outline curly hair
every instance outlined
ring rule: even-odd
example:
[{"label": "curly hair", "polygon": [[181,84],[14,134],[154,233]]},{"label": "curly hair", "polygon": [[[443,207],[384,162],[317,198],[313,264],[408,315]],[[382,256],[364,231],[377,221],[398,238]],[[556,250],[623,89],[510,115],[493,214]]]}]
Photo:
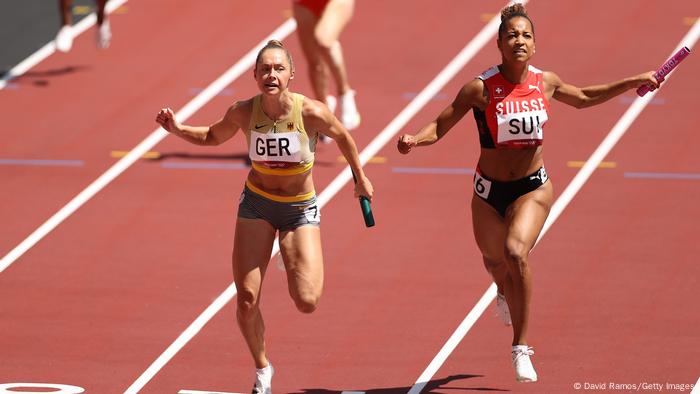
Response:
[{"label": "curly hair", "polygon": [[532,26],[533,34],[535,29],[534,24],[528,15],[524,5],[520,3],[514,3],[505,7],[501,11],[501,23],[499,27],[498,33],[499,39],[506,29],[506,25],[509,20],[516,17],[522,17],[528,20]]}]

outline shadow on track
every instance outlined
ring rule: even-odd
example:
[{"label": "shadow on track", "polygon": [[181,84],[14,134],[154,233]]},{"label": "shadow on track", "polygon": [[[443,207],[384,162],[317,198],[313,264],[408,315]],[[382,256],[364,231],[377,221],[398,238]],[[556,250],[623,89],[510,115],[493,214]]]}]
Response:
[{"label": "shadow on track", "polygon": [[[440,389],[442,386],[455,381],[481,377],[484,375],[473,375],[461,374],[459,375],[453,375],[440,379],[434,379],[427,383],[421,392],[423,394],[438,393],[434,390]],[[381,388],[368,389],[364,390],[359,389],[353,390],[366,393],[367,394],[404,394],[409,391],[411,387]],[[504,389],[481,387],[450,387],[446,389],[453,391],[509,391]],[[299,392],[293,393],[291,394],[341,394],[342,391],[323,389],[315,388],[317,389],[303,389]]]},{"label": "shadow on track", "polygon": [[[29,71],[11,80],[10,83],[17,85],[32,85],[40,87],[45,87],[50,85],[51,79],[58,78],[67,75],[89,70],[92,67],[86,66],[65,66],[67,67],[38,71]],[[0,76],[5,76],[9,71],[5,70],[0,72]]]}]

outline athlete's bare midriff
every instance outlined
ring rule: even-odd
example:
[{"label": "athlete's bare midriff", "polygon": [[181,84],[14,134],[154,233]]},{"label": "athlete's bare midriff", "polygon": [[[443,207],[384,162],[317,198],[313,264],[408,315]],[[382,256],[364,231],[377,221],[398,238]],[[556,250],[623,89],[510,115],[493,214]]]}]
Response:
[{"label": "athlete's bare midriff", "polygon": [[263,174],[252,168],[248,176],[248,181],[265,192],[279,196],[295,196],[308,193],[314,191],[314,186],[312,177],[312,173],[310,170],[304,173],[292,175],[277,175]]},{"label": "athlete's bare midriff", "polygon": [[517,149],[494,149],[482,148],[480,157],[478,163],[480,169],[483,174],[491,179],[499,181],[508,181],[520,179],[538,170],[543,164],[542,145],[537,147]]}]

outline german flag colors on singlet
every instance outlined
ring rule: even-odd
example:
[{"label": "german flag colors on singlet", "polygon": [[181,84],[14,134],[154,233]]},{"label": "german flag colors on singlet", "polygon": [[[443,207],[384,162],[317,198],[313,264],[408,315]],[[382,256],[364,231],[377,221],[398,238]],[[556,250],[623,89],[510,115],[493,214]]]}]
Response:
[{"label": "german flag colors on singlet", "polygon": [[254,169],[262,174],[281,175],[293,175],[303,173],[310,170],[313,166],[317,135],[310,139],[304,127],[302,115],[302,108],[305,96],[293,92],[293,107],[287,118],[275,121],[271,120],[262,109],[260,95],[254,97],[251,117],[249,126],[245,133],[249,149],[249,155]]},{"label": "german flag colors on singlet", "polygon": [[548,119],[549,105],[544,93],[543,72],[529,65],[527,79],[521,84],[512,84],[503,77],[498,66],[494,66],[477,77],[483,81],[489,100],[485,112],[474,106],[473,110],[479,133],[481,148],[502,149],[519,149],[538,146],[543,143],[543,126]]}]

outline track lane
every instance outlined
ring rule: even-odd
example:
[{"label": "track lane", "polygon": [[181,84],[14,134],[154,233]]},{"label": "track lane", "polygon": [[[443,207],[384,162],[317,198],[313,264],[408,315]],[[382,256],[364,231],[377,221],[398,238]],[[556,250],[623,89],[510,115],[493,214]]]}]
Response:
[{"label": "track lane", "polygon": [[[405,388],[446,338],[439,333],[448,333],[463,318],[465,306],[481,292],[487,279],[478,263],[475,247],[463,240],[469,237],[467,199],[453,196],[468,196],[468,175],[456,182],[424,177],[419,191],[385,166],[369,165],[368,170],[383,186],[387,197],[375,200],[375,212],[383,212],[381,231],[348,233],[362,225],[348,186],[325,211],[324,240],[327,269],[327,285],[321,310],[311,316],[299,316],[289,301],[282,276],[272,269],[265,291],[265,310],[274,327],[284,327],[286,332],[270,333],[273,360],[287,366],[279,378],[279,388],[298,387],[301,393],[318,387],[331,392],[348,389]],[[106,277],[113,285],[102,299],[99,288],[86,286],[75,278],[22,304],[27,307],[46,302],[48,297],[63,295],[67,287],[75,288],[74,305],[95,293],[99,296],[86,305],[92,314],[101,309],[121,312],[99,318],[127,320],[134,342],[126,346],[128,351],[140,351],[163,339],[144,331],[176,332],[185,324],[179,316],[194,316],[204,303],[229,281],[227,256],[232,230],[229,219],[218,220],[227,209],[231,219],[235,212],[231,184],[240,185],[238,173],[232,183],[222,185],[220,172],[160,170],[159,162],[139,163],[137,168],[84,215],[99,218],[103,206],[123,208],[123,214],[108,226],[96,219],[77,218],[67,234],[57,238],[41,259],[46,263],[57,257],[90,260],[95,257],[71,251],[62,256],[52,255],[57,245],[68,243],[94,245],[93,239],[113,237],[112,245],[98,244],[104,250],[114,249],[120,265],[103,272],[102,267],[113,263],[109,257],[101,267],[90,267],[88,279],[100,284]],[[229,306],[183,353],[174,366],[155,381],[153,388],[196,388],[204,384],[230,387],[241,378],[241,391],[249,388],[249,361],[233,324],[233,309]],[[429,166],[465,166],[464,158],[454,156],[451,143],[449,148],[409,158],[408,165],[417,160]],[[199,150],[168,139],[160,148],[170,152],[226,155],[240,150],[235,144],[212,150]],[[418,244],[406,245],[406,237],[439,233],[449,247],[437,250]],[[474,151],[472,128],[461,123],[460,134],[451,133],[450,142]],[[337,154],[331,149],[318,154],[326,159],[328,171],[316,170],[318,187],[340,166],[332,161]],[[417,210],[413,198],[387,198],[396,195],[412,195],[423,201],[435,201],[434,190],[443,190],[446,197],[431,206],[434,210]],[[446,103],[437,101],[408,127],[418,127]],[[100,340],[119,336],[117,328],[92,343],[104,350],[125,347],[123,343],[102,344]],[[491,64],[489,55],[483,64],[464,71],[467,79]],[[388,245],[403,245],[405,249],[389,246],[378,251],[356,245],[376,245],[379,240]],[[110,301],[111,293],[133,286],[135,292]],[[92,224],[94,235],[76,237],[85,223]],[[453,387],[482,381],[463,378],[452,381]],[[465,374],[464,367],[452,373],[438,375],[439,380]],[[390,147],[386,149],[390,164],[401,159]],[[76,326],[70,326],[54,338],[69,338]],[[187,201],[198,201],[192,212],[181,213]],[[203,113],[220,114],[211,106],[203,110],[201,119],[212,119]],[[27,279],[15,289],[22,292],[33,283]],[[409,213],[411,220],[390,215],[396,211]],[[374,106],[397,105],[395,100],[385,99]],[[65,378],[65,371],[60,367],[51,377]],[[143,240],[149,239],[155,250],[144,250]],[[471,348],[480,363],[486,353]],[[203,291],[192,284],[205,283],[212,291]],[[413,317],[417,307],[426,313],[418,320]],[[45,272],[56,277],[64,273],[57,268]],[[168,183],[150,184],[157,177],[167,178]],[[418,270],[424,261],[432,262],[430,269]],[[382,95],[370,86],[360,86],[365,91]],[[153,312],[170,308],[170,317]],[[121,355],[114,355],[114,365],[122,365]],[[233,88],[247,91],[251,87],[244,83]],[[445,89],[450,95],[457,90],[457,84]],[[363,270],[377,276],[370,279],[360,274]],[[86,355],[79,349],[71,355],[76,358]],[[357,133],[358,139],[370,137],[362,130]],[[507,361],[502,369],[512,379]],[[209,261],[223,261],[212,270]],[[87,330],[84,338],[100,337]],[[78,265],[65,271],[76,275]],[[357,291],[353,284],[361,282],[363,291]],[[554,165],[561,173],[572,170]],[[418,355],[406,354],[419,346]],[[153,263],[144,270],[144,259]],[[126,249],[139,250],[142,254],[133,254]],[[345,239],[327,235],[345,234]],[[193,272],[192,262],[201,262]],[[76,308],[75,318],[83,317]],[[386,327],[392,328],[387,340]],[[46,316],[60,321],[61,316]],[[222,96],[220,106],[228,100]],[[373,365],[392,367],[387,370]]]},{"label": "track lane", "polygon": [[[276,389],[286,392],[293,390],[302,391],[318,388],[345,390],[361,390],[376,387],[399,387],[409,380],[415,367],[410,365],[397,365],[396,370],[380,368],[366,368],[360,360],[366,360],[369,351],[375,365],[385,365],[386,358],[395,360],[406,355],[398,350],[411,344],[411,338],[402,337],[400,346],[390,346],[385,335],[369,338],[365,336],[381,327],[401,327],[405,321],[381,323],[384,318],[395,319],[399,313],[384,317],[372,312],[375,307],[385,303],[403,310],[416,303],[406,300],[400,292],[408,279],[401,275],[406,269],[396,273],[385,266],[403,266],[401,259],[392,259],[390,250],[376,252],[377,245],[371,242],[378,235],[364,229],[357,211],[357,203],[351,196],[349,185],[323,211],[327,286],[320,310],[310,316],[299,316],[288,298],[285,282],[276,270],[271,269],[264,291],[264,302],[271,356],[278,369],[275,381]],[[218,317],[155,378],[151,386],[167,391],[182,388],[220,390],[228,386],[237,391],[248,389],[250,378],[250,368],[247,353],[238,354],[234,364],[239,368],[231,370],[231,364],[218,364],[218,359],[212,359],[210,349],[228,346],[230,339],[226,337],[233,331],[238,349],[245,349],[242,339],[236,336],[234,327],[230,325],[233,320],[233,310],[227,307],[224,312],[230,314],[227,319]],[[402,91],[396,89],[419,88],[418,76],[401,76],[408,82],[404,84],[398,82],[391,85],[358,87],[362,97],[374,97],[380,90],[385,95],[393,89],[395,97],[401,97]],[[400,46],[385,55],[389,58],[396,58],[396,64],[404,64],[418,58],[425,62],[425,53],[406,53]],[[384,124],[407,102],[402,100],[378,101],[372,106],[386,109]],[[352,45],[354,38],[361,40],[363,34],[379,37],[385,36],[389,43],[397,38],[382,31],[378,33],[365,27],[365,32],[348,32],[349,42],[346,46]],[[348,295],[338,300],[333,292],[340,286],[347,292],[360,285],[360,300]],[[355,250],[358,244],[373,244],[366,252],[373,256],[348,257],[343,255]],[[454,49],[450,54],[431,58],[450,57],[465,44],[467,33],[453,36]],[[315,169],[317,184],[323,184],[327,167],[323,165]],[[358,271],[369,277],[360,283],[344,281],[345,273],[356,279]],[[190,365],[207,365],[206,372],[192,371]],[[327,234],[345,234],[346,239],[328,238]],[[383,166],[369,165],[367,171],[372,174]],[[383,209],[377,199],[374,208],[379,216]],[[391,222],[377,226],[393,232]],[[381,19],[390,14],[382,14],[373,9],[375,16]],[[323,162],[327,150],[319,152],[319,159]],[[364,127],[356,135],[359,140],[363,138]],[[479,21],[480,13],[472,13],[472,18]],[[498,2],[487,12],[501,7]],[[434,61],[433,69],[443,66]],[[382,280],[391,280],[390,284],[382,285]],[[343,269],[340,274],[335,273],[335,269]],[[386,296],[388,286],[392,296]],[[480,21],[473,29],[483,26]],[[405,19],[395,17],[397,23]],[[336,246],[336,242],[342,242],[342,247]],[[331,152],[333,161],[337,153]],[[429,336],[423,329],[421,335]],[[361,20],[359,13],[354,20]],[[436,53],[445,49],[435,48]],[[337,166],[330,174],[337,173]],[[368,105],[366,100],[359,105]],[[226,352],[235,354],[235,349]]]}]

